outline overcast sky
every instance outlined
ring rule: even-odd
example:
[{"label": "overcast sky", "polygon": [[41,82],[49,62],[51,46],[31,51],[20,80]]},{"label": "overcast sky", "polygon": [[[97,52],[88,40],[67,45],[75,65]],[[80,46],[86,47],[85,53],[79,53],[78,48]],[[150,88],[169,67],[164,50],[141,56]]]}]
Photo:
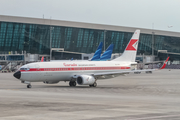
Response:
[{"label": "overcast sky", "polygon": [[[153,29],[152,28],[154,22],[154,29],[160,30],[180,32],[180,0],[0,0],[0,15],[4,15],[21,16],[26,17],[43,18],[44,13],[44,18],[50,19],[48,18],[52,17],[52,19],[72,21],[103,24],[113,25],[133,27]],[[168,26],[174,26],[169,28]]]}]

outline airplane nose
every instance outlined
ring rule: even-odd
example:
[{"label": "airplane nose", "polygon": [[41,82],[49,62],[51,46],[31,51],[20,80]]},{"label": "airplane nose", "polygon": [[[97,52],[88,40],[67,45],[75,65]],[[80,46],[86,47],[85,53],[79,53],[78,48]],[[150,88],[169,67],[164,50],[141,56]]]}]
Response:
[{"label": "airplane nose", "polygon": [[14,73],[13,76],[18,79],[20,79],[21,75],[21,73],[22,72],[18,71]]}]

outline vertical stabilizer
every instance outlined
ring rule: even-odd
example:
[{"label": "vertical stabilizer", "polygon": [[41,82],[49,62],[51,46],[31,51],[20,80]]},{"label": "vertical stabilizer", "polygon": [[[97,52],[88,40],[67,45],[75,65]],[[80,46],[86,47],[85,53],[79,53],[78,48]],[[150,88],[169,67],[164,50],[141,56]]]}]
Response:
[{"label": "vertical stabilizer", "polygon": [[100,58],[101,52],[102,54],[102,49],[103,43],[101,42],[98,47],[94,55],[91,60],[92,61],[98,61]]},{"label": "vertical stabilizer", "polygon": [[140,32],[140,30],[136,30],[133,35],[126,48],[123,54],[119,57],[113,60],[114,61],[124,61],[131,62],[135,62],[136,56],[138,45],[139,38]]},{"label": "vertical stabilizer", "polygon": [[109,46],[100,58],[100,61],[104,61],[111,60],[111,57],[113,50],[114,45],[112,44],[110,45]]}]

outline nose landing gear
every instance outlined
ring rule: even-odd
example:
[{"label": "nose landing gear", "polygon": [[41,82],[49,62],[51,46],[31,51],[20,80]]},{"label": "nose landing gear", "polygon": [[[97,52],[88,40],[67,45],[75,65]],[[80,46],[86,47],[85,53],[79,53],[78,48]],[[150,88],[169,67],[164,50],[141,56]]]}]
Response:
[{"label": "nose landing gear", "polygon": [[32,87],[30,83],[29,85],[28,83],[27,88],[31,88]]},{"label": "nose landing gear", "polygon": [[31,88],[32,87],[29,81],[21,81],[21,83],[27,84],[27,88]]}]

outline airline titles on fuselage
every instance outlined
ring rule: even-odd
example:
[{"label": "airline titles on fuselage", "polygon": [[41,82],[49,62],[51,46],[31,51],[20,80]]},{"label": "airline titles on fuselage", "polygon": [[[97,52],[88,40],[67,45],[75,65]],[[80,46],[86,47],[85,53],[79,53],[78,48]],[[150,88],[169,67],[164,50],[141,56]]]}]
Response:
[{"label": "airline titles on fuselage", "polygon": [[95,64],[78,64],[78,66],[95,66]]},{"label": "airline titles on fuselage", "polygon": [[95,64],[78,64],[72,63],[74,64],[69,64],[63,63],[63,65],[68,67],[73,66],[95,66]]}]

